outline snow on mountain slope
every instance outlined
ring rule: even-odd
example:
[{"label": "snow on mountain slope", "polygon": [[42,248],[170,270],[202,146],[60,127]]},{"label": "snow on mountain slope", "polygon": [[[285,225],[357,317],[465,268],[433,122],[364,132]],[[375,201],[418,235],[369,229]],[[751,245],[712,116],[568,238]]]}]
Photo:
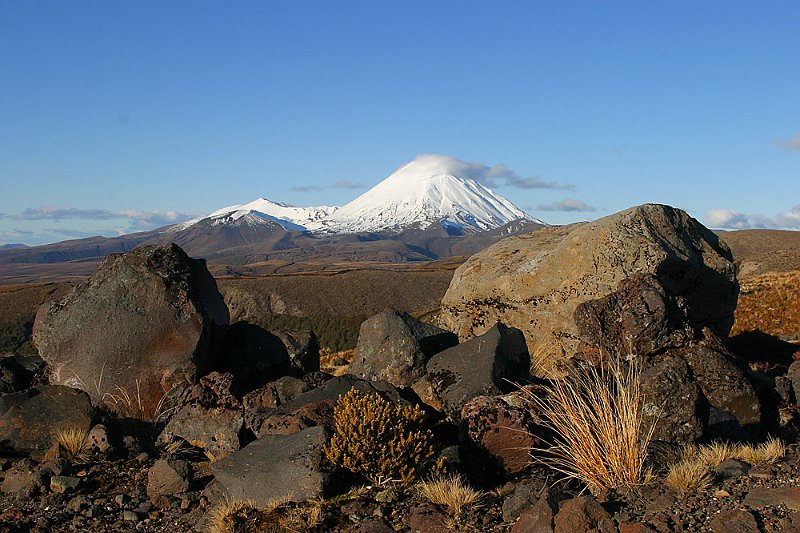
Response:
[{"label": "snow on mountain slope", "polygon": [[288,230],[330,233],[395,232],[412,227],[422,229],[437,221],[448,231],[479,231],[497,228],[514,221],[523,219],[542,224],[540,220],[530,217],[509,201],[469,176],[475,165],[444,155],[421,155],[400,168],[373,188],[342,207],[297,207],[260,198],[249,203],[222,208],[201,219],[192,220],[171,227],[168,231],[178,231],[188,228],[202,220],[217,224],[258,224],[260,220],[276,222]]},{"label": "snow on mountain slope", "polygon": [[422,155],[405,165],[367,192],[339,209],[321,224],[326,231],[347,233],[351,232],[397,230],[413,225],[425,227],[439,219],[445,224],[455,224],[463,229],[484,230],[495,228],[517,219],[532,219],[508,200],[467,176],[470,164],[448,156],[440,155]]}]

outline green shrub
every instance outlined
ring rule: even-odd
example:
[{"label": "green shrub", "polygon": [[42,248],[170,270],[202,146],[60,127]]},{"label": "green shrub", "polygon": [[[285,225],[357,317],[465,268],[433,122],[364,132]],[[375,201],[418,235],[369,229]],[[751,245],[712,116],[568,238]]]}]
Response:
[{"label": "green shrub", "polygon": [[331,462],[353,472],[363,475],[378,485],[391,481],[410,483],[429,473],[442,473],[442,461],[435,461],[434,439],[431,432],[422,428],[423,413],[419,407],[404,406],[386,401],[376,394],[364,394],[353,388],[338,399],[334,409],[334,435],[323,451]]}]

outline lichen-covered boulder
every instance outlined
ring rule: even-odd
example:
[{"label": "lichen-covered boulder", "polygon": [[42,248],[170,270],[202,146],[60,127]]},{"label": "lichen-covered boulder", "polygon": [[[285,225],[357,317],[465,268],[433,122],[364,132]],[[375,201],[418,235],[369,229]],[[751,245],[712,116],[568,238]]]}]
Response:
[{"label": "lichen-covered boulder", "polygon": [[228,311],[204,260],[190,258],[179,246],[172,244],[161,246],[145,246],[124,254],[112,254],[106,257],[95,274],[59,302],[44,305],[38,310],[32,338],[41,356],[51,368],[50,383],[67,385],[86,391],[95,403],[104,403],[128,416],[144,419],[157,417],[165,396],[174,396],[179,389],[194,383],[211,368],[229,320]]},{"label": "lichen-covered boulder", "polygon": [[[556,362],[574,356],[583,341],[575,320],[575,310],[581,303],[606,297],[620,287],[620,283],[636,274],[651,274],[659,283],[646,299],[664,289],[664,294],[682,298],[682,309],[691,328],[697,330],[707,326],[720,335],[726,335],[731,327],[738,294],[738,286],[732,254],[726,244],[717,236],[683,211],[665,205],[645,204],[587,223],[544,228],[525,235],[510,237],[476,254],[458,268],[442,301],[441,324],[465,340],[487,331],[498,321],[523,330],[531,354],[544,353]],[[658,343],[669,342],[672,331],[662,332],[657,327],[651,340]],[[540,358],[532,357],[537,363],[532,370],[539,373]]]}]

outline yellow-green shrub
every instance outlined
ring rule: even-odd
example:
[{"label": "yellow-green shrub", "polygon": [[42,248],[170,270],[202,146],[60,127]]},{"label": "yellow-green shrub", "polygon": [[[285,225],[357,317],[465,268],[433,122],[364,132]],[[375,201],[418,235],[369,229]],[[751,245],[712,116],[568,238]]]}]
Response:
[{"label": "yellow-green shrub", "polygon": [[433,435],[422,427],[423,413],[419,406],[411,407],[388,402],[376,394],[365,394],[353,389],[338,399],[334,409],[334,436],[323,450],[330,461],[351,471],[363,475],[378,485],[390,481],[410,483],[429,473],[435,473],[443,470],[441,463],[434,460],[436,454]]}]

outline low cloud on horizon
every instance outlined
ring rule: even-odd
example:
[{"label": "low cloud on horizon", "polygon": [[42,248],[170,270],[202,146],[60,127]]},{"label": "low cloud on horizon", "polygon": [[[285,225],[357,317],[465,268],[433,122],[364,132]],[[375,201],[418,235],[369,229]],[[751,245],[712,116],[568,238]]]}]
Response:
[{"label": "low cloud on horizon", "polygon": [[772,217],[759,214],[749,214],[734,210],[726,209],[716,209],[708,211],[704,217],[706,226],[718,229],[732,229],[736,230],[747,229],[771,229],[800,230],[800,203],[785,213],[779,213]]},{"label": "low cloud on horizon", "polygon": [[797,134],[792,138],[786,141],[777,141],[777,145],[787,150],[800,151],[800,134]]},{"label": "low cloud on horizon", "polygon": [[360,182],[356,182],[349,180],[339,180],[334,183],[334,187],[340,189],[361,189],[366,188],[366,185]]}]

